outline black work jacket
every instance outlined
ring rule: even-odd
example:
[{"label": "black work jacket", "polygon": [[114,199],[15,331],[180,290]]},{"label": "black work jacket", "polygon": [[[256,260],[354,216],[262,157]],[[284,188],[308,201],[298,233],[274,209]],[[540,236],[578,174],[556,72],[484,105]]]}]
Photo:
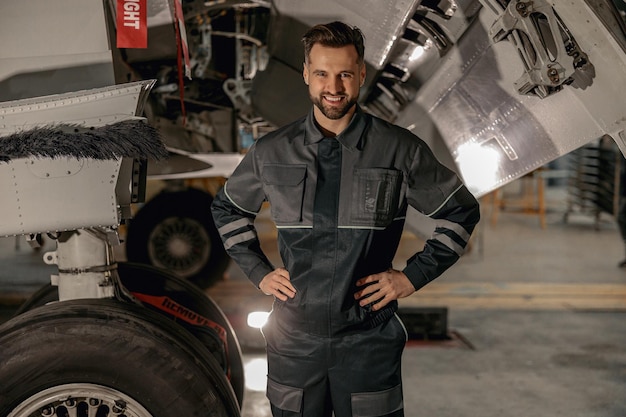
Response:
[{"label": "black work jacket", "polygon": [[316,124],[312,110],[308,115],[257,140],[215,198],[212,207],[213,216],[227,252],[256,286],[274,267],[262,252],[254,224],[254,219],[265,201],[269,202],[271,216],[278,230],[278,247],[285,268],[289,271],[292,284],[297,290],[295,298],[284,302],[275,299],[274,311],[290,323],[320,335],[330,335],[380,323],[397,311],[396,300],[377,313],[359,305],[354,296],[358,279],[390,269],[402,234],[408,203],[420,212],[438,220],[433,236],[426,242],[424,248],[409,259],[403,271],[417,290],[438,276],[459,258],[479,217],[479,204],[454,173],[439,163],[425,143],[410,132],[366,113],[358,108],[348,127],[334,139],[340,143],[340,162],[336,172],[339,177],[335,209],[319,218],[323,201],[316,201],[318,174],[318,148],[323,136]]}]

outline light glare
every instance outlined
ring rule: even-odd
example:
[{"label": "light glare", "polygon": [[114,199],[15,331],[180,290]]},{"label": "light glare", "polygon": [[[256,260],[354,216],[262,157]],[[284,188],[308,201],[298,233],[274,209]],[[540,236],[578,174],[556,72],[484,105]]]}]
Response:
[{"label": "light glare", "polygon": [[252,391],[263,391],[266,389],[267,381],[267,360],[258,358],[259,359],[253,359],[246,363],[244,367],[245,382],[246,388]]},{"label": "light glare", "polygon": [[419,45],[420,46],[415,47],[409,58],[410,61],[415,61],[417,60],[424,54],[425,50],[423,46]]},{"label": "light glare", "polygon": [[263,312],[259,311],[257,312],[252,312],[248,314],[247,321],[248,326],[254,328],[262,328],[266,323],[269,316],[269,312]]},{"label": "light glare", "polygon": [[478,143],[467,143],[457,149],[457,162],[462,176],[468,188],[475,194],[487,189],[491,189],[496,184],[498,171],[500,163],[500,155],[494,148],[482,145]]}]

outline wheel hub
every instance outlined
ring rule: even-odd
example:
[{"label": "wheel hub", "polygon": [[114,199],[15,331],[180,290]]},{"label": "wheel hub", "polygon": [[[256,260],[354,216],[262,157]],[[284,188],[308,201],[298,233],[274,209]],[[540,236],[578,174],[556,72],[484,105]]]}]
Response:
[{"label": "wheel hub", "polygon": [[86,417],[90,416],[109,417],[153,417],[140,403],[130,397],[116,390],[96,384],[80,383],[55,386],[35,394],[19,404],[7,417],[30,417],[34,416],[51,417],[69,416]]},{"label": "wheel hub", "polygon": [[155,227],[150,236],[149,243],[149,255],[153,264],[157,266],[168,270],[183,278],[191,276],[199,272],[208,261],[211,251],[211,242],[204,227],[194,219],[183,217],[171,217],[164,220]]},{"label": "wheel hub", "polygon": [[189,241],[183,237],[177,236],[172,236],[168,243],[168,250],[172,257],[177,258],[184,258],[192,255],[192,247]]}]

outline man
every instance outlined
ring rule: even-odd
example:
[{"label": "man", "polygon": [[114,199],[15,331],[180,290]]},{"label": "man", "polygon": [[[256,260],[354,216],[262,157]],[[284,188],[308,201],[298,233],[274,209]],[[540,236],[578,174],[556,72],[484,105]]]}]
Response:
[{"label": "man", "polygon": [[[303,37],[305,56],[303,76],[314,105],[307,116],[262,137],[254,144],[213,202],[213,215],[227,251],[257,287],[276,298],[265,332],[268,360],[268,396],[274,416],[338,417],[359,416],[403,416],[400,364],[407,333],[396,314],[398,298],[409,296],[458,260],[479,217],[479,205],[453,172],[438,163],[425,143],[406,130],[364,113],[356,103],[366,75],[363,40],[360,30],[338,22],[313,27]],[[404,227],[407,204],[439,220],[434,234],[422,251],[410,258],[403,272],[390,268]],[[274,268],[261,250],[253,220],[267,199],[278,233],[278,245],[284,267]]]}]

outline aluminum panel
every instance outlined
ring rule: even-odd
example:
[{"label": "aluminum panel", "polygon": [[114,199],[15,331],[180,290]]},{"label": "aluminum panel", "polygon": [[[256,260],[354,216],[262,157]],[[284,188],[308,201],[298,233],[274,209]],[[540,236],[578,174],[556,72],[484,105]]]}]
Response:
[{"label": "aluminum panel", "polygon": [[3,194],[11,198],[3,198],[0,204],[0,235],[4,236],[57,231],[75,230],[80,228],[100,226],[117,226],[120,221],[115,191],[118,175],[122,159],[100,161],[89,159],[59,158],[55,159],[45,158],[39,159],[15,159],[7,163],[0,163],[0,175]]},{"label": "aluminum panel", "polygon": [[[123,159],[101,160],[60,157],[56,158],[22,158],[0,163],[0,188],[4,197],[0,202],[0,236],[70,230],[88,227],[119,225],[122,215],[120,205],[128,203],[132,177],[125,172],[120,178],[129,184],[118,184]],[[0,137],[36,127],[46,127],[57,124],[74,124],[86,127],[97,127],[125,120],[136,118],[154,81],[150,80],[90,90],[0,103]],[[132,168],[132,163],[124,163],[127,170]],[[115,190],[120,192],[119,198]]]},{"label": "aluminum panel", "polygon": [[111,54],[103,1],[99,0],[21,0],[0,2],[0,101],[5,101],[98,87],[114,84],[113,58]]},{"label": "aluminum panel", "polygon": [[584,89],[566,85],[562,90],[544,98],[518,94],[514,84],[524,69],[514,47],[506,41],[493,44],[488,37],[488,31],[496,16],[488,8],[481,9],[479,22],[471,27],[453,50],[448,53],[437,71],[420,91],[416,101],[429,115],[452,154],[458,170],[472,192],[479,197],[607,133],[617,139],[626,127],[625,107],[626,87],[626,57],[623,51],[598,20],[592,10],[585,6],[572,7],[565,2],[555,2],[555,8],[595,68],[592,84]]},{"label": "aluminum panel", "polygon": [[136,117],[137,112],[143,105],[148,94],[154,83],[154,79],[132,83],[75,92],[0,103],[0,136],[11,134],[21,130],[27,130],[35,127],[58,123],[73,124],[96,127]]}]

